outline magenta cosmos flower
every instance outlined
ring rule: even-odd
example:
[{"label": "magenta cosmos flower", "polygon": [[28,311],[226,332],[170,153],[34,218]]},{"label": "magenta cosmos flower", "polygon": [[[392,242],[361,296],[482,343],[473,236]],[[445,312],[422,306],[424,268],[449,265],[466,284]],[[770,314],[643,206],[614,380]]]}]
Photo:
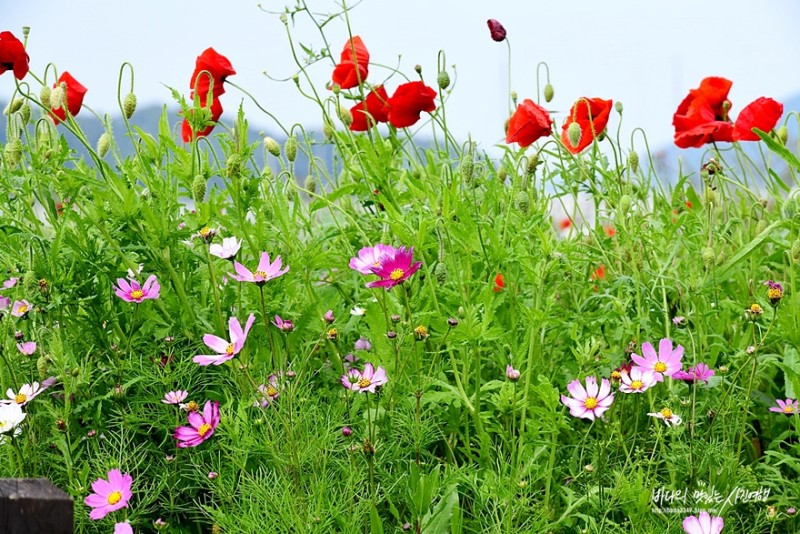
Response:
[{"label": "magenta cosmos flower", "polygon": [[128,521],[123,522],[117,523],[116,522],[113,534],[134,534],[131,526]]},{"label": "magenta cosmos flower", "polygon": [[275,315],[273,323],[277,328],[283,332],[290,333],[296,328],[291,320],[286,320],[282,319],[279,315]]},{"label": "magenta cosmos flower", "polygon": [[108,472],[108,480],[100,478],[91,484],[94,492],[85,498],[84,503],[94,509],[90,513],[91,520],[99,520],[103,518],[108,514],[117,510],[128,507],[128,502],[132,495],[131,489],[132,483],[132,477],[127,473],[123,475],[118,469],[113,469]]},{"label": "magenta cosmos flower", "polygon": [[177,446],[181,448],[196,447],[211,437],[220,421],[219,408],[219,403],[214,401],[207,401],[202,414],[195,411],[189,413],[188,418],[189,426],[178,427],[175,431],[174,436],[178,441]]},{"label": "magenta cosmos flower", "polygon": [[664,376],[670,377],[682,368],[681,360],[683,355],[684,349],[680,344],[673,350],[673,344],[670,339],[664,338],[659,343],[659,350],[657,354],[652,344],[648,342],[642,343],[642,349],[643,357],[632,353],[631,358],[636,365],[646,370],[653,371],[656,381],[662,382]]},{"label": "magenta cosmos flower", "polygon": [[770,407],[770,411],[780,413],[784,413],[790,415],[798,413],[798,404],[796,400],[786,398],[788,399],[784,401],[780,399],[776,399],[777,406]]},{"label": "magenta cosmos flower", "polygon": [[342,376],[341,381],[342,385],[349,390],[357,392],[366,392],[375,393],[377,387],[387,384],[388,380],[385,369],[379,366],[376,370],[371,363],[366,363],[362,372],[357,369],[352,368]]},{"label": "magenta cosmos flower", "polygon": [[203,340],[206,345],[218,353],[213,355],[196,355],[192,360],[202,366],[212,365],[219,365],[231,359],[239,353],[243,347],[250,329],[255,319],[254,314],[250,314],[243,330],[239,321],[236,317],[229,318],[229,329],[230,341],[221,338],[212,334],[205,334]]},{"label": "magenta cosmos flower", "polygon": [[127,302],[140,303],[144,300],[149,299],[155,299],[159,298],[160,286],[155,275],[150,275],[142,286],[132,277],[127,280],[119,278],[115,287],[115,294]]},{"label": "magenta cosmos flower", "polygon": [[715,375],[715,371],[711,369],[704,363],[700,363],[695,366],[691,367],[686,371],[681,370],[676,372],[671,377],[676,380],[681,380],[690,383],[701,381],[707,384],[709,378]]},{"label": "magenta cosmos flower", "polygon": [[372,273],[380,277],[380,280],[369,282],[365,286],[369,288],[382,287],[388,290],[397,285],[401,284],[418,270],[421,266],[422,262],[413,263],[413,247],[400,247],[394,251],[394,254],[390,256],[384,256],[379,266],[372,268]]},{"label": "magenta cosmos flower", "polygon": [[15,317],[21,317],[26,316],[31,309],[31,304],[26,300],[24,299],[20,301],[15,301],[12,307],[11,315]]},{"label": "magenta cosmos flower", "polygon": [[708,512],[703,511],[699,515],[699,517],[693,516],[689,516],[685,518],[682,524],[684,530],[686,534],[719,534],[722,530],[724,526],[723,518],[716,516],[712,518]]},{"label": "magenta cosmos flower", "polygon": [[589,419],[593,421],[597,418],[601,418],[605,412],[609,409],[613,402],[614,396],[611,392],[610,380],[603,378],[599,388],[595,377],[591,376],[586,378],[586,388],[581,384],[580,380],[574,380],[568,384],[567,388],[572,397],[561,395],[561,402],[568,407],[572,416],[576,417]]},{"label": "magenta cosmos flower", "polygon": [[634,365],[629,371],[622,371],[620,377],[619,390],[625,393],[641,393],[656,385],[657,381],[653,372]]},{"label": "magenta cosmos flower", "polygon": [[259,263],[255,272],[252,272],[238,262],[234,261],[234,267],[237,273],[228,275],[241,282],[253,282],[262,287],[268,281],[284,274],[289,270],[288,265],[285,269],[281,270],[282,262],[280,255],[276,257],[274,262],[270,263],[270,257],[267,252],[263,252]]},{"label": "magenta cosmos flower", "polygon": [[392,257],[395,253],[395,249],[390,246],[382,244],[378,244],[372,247],[365,247],[359,250],[357,257],[351,258],[349,265],[351,269],[353,269],[363,274],[373,274],[373,268],[379,268],[384,258]]}]

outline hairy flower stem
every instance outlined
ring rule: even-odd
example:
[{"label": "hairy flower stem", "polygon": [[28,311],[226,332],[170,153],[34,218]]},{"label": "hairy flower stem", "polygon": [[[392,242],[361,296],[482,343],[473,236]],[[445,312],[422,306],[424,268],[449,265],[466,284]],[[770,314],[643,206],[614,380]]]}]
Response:
[{"label": "hairy flower stem", "polygon": [[[130,352],[133,334],[134,333],[138,316],[139,304],[136,304],[134,310],[126,346],[125,352],[130,360],[132,356]],[[118,383],[121,384],[122,380],[122,367],[119,350],[114,352],[116,352]]]}]

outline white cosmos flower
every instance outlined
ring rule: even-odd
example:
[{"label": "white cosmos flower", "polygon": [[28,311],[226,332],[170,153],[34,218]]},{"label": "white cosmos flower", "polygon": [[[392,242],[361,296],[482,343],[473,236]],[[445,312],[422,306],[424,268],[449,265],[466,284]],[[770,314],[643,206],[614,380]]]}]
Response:
[{"label": "white cosmos flower", "polygon": [[21,431],[19,424],[25,419],[26,415],[22,410],[21,406],[14,402],[5,402],[0,405],[0,434],[4,434],[15,429],[14,435],[18,435]]},{"label": "white cosmos flower", "polygon": [[209,248],[209,254],[225,259],[231,259],[236,256],[241,246],[241,241],[234,237],[227,237],[223,239],[222,244],[211,244]]}]

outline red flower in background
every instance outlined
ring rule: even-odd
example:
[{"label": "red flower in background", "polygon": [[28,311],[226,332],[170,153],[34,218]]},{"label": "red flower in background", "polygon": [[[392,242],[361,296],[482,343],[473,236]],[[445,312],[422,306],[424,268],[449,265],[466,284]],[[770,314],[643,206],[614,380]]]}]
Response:
[{"label": "red flower in background", "polygon": [[[81,108],[84,97],[88,89],[78,82],[68,71],[65,70],[53,86],[54,89],[64,83],[65,93],[66,108],[72,116],[77,115]],[[56,125],[66,119],[66,112],[63,105],[57,109],[51,108],[50,114]]]},{"label": "red flower in background", "polygon": [[590,278],[593,281],[604,280],[606,275],[606,270],[604,264],[600,264],[591,275]]},{"label": "red flower in background", "polygon": [[[562,141],[567,149],[574,154],[579,153],[591,144],[593,140],[603,132],[608,122],[613,101],[599,98],[592,98],[582,97],[573,104],[568,117],[562,128]],[[568,129],[572,123],[577,123],[580,129],[580,135],[577,144],[573,145],[568,136]]]},{"label": "red flower in background", "polygon": [[525,99],[518,106],[516,110],[509,120],[506,139],[507,144],[517,142],[521,148],[527,147],[540,138],[549,136],[551,134],[553,121],[546,109],[540,106],[529,99]]},{"label": "red flower in background", "polygon": [[499,273],[495,275],[494,284],[494,289],[493,287],[494,292],[500,292],[504,287],[505,289],[504,275],[500,273]]},{"label": "red flower in background", "polygon": [[378,123],[384,123],[388,121],[389,108],[388,103],[389,99],[385,88],[381,85],[374,87],[366,97],[364,101],[360,102],[350,109],[353,120],[349,128],[352,131],[366,131],[371,127]]},{"label": "red flower in background", "polygon": [[729,111],[731,104],[727,96],[733,82],[721,77],[709,77],[702,80],[698,89],[692,89],[680,104],[673,117],[673,125],[675,129],[674,142],[679,148],[699,147],[712,142],[757,141],[759,137],[752,132],[752,128],[756,127],[764,131],[773,130],[783,112],[783,105],[770,98],[761,97],[744,108],[734,124],[730,119]]},{"label": "red flower in background", "polygon": [[0,33],[0,75],[4,73],[8,70],[13,70],[14,75],[18,80],[22,80],[29,71],[29,57],[25,50],[24,45],[10,32],[4,31]]},{"label": "red flower in background", "polygon": [[[216,123],[221,117],[223,110],[219,97],[225,92],[224,83],[227,77],[236,74],[229,60],[224,56],[215,51],[211,46],[197,57],[195,69],[190,80],[191,95],[192,101],[197,95],[201,108],[208,108],[209,91],[211,91],[212,101],[210,108],[212,120]],[[193,132],[192,126],[186,117],[182,125],[182,138],[184,142],[189,142],[194,138],[204,137],[210,134],[215,125],[210,125],[197,132]]]},{"label": "red flower in background", "polygon": [[435,90],[427,86],[422,81],[415,81],[403,84],[398,87],[388,102],[389,107],[388,120],[394,127],[399,128],[411,126],[419,120],[421,112],[433,112],[436,108],[434,100],[437,94]]},{"label": "red flower in background", "polygon": [[500,22],[495,19],[490,19],[486,21],[489,28],[491,37],[495,42],[501,42],[506,39],[507,32],[504,27]]},{"label": "red flower in background", "polygon": [[370,57],[369,53],[360,36],[355,36],[346,43],[340,58],[340,62],[335,66],[332,78],[333,83],[339,85],[341,89],[349,89],[357,86],[361,83],[365,81],[368,75],[368,66]]}]

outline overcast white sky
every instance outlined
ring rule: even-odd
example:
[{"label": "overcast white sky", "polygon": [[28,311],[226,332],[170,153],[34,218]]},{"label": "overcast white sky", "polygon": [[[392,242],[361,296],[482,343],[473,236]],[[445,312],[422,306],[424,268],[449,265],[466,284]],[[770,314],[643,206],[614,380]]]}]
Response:
[{"label": "overcast white sky", "polygon": [[[550,106],[559,125],[572,102],[582,96],[610,98],[625,103],[624,133],[642,126],[656,147],[672,141],[671,117],[683,96],[705,76],[718,75],[732,79],[733,115],[757,96],[769,96],[782,100],[800,93],[800,40],[795,36],[800,7],[796,0],[575,0],[570,2],[530,0],[364,0],[351,13],[352,32],[362,36],[375,62],[394,66],[399,61],[402,70],[412,77],[414,64],[421,64],[428,83],[435,86],[437,52],[444,49],[448,64],[457,66],[457,86],[448,105],[448,122],[456,136],[464,140],[469,133],[485,149],[502,140],[507,98],[507,48],[490,40],[485,20],[495,17],[505,25],[512,45],[512,88],[523,98],[534,96],[536,63],[547,61],[556,95]],[[271,82],[262,72],[282,79],[294,73],[284,29],[277,16],[266,14],[251,0],[137,0],[133,2],[102,0],[1,0],[3,16],[2,30],[11,30],[20,38],[23,24],[32,28],[28,46],[33,71],[41,75],[47,62],[54,62],[61,71],[68,70],[89,89],[85,102],[99,113],[114,110],[119,66],[125,60],[136,66],[136,92],[140,105],[171,102],[166,84],[186,91],[196,56],[209,45],[228,57],[239,74],[230,79],[246,88],[287,125],[297,122],[311,129],[320,125],[319,109],[299,95],[293,83]],[[291,29],[299,41],[320,49],[323,42],[302,16]],[[347,35],[344,22],[334,21],[326,27],[333,54],[338,57]],[[224,121],[231,121],[242,95],[232,87],[223,97]],[[311,69],[321,91],[331,74],[331,64],[322,62]],[[248,107],[248,121],[260,129],[273,129],[268,118]],[[329,0],[306,0],[315,12],[333,12],[337,4]],[[296,0],[262,0],[263,9],[278,11]],[[0,95],[10,94],[14,82],[9,75],[0,77]],[[389,73],[373,65],[369,80],[382,79]],[[611,126],[616,128],[618,118],[613,116]],[[390,90],[400,79],[389,82]]]}]

